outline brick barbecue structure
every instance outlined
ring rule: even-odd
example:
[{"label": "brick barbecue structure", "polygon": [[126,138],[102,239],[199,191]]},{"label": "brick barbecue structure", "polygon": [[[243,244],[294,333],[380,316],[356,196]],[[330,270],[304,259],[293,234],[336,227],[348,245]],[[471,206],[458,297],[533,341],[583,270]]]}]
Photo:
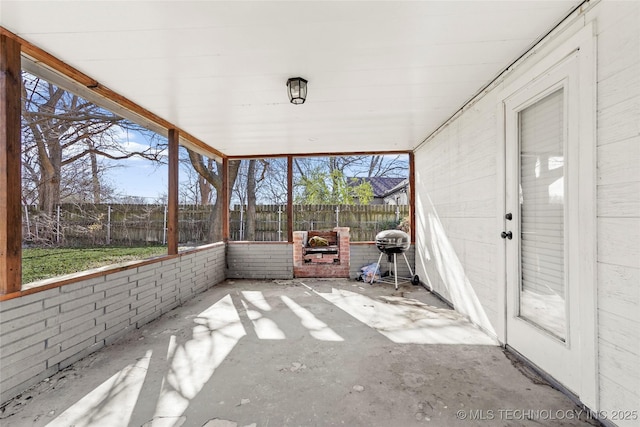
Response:
[{"label": "brick barbecue structure", "polygon": [[[293,250],[293,269],[294,277],[300,278],[307,277],[336,278],[349,278],[350,256],[350,242],[349,227],[337,227],[331,230],[294,231],[293,236],[294,249]],[[315,236],[328,240],[328,245],[314,247],[309,245],[309,240]]]}]

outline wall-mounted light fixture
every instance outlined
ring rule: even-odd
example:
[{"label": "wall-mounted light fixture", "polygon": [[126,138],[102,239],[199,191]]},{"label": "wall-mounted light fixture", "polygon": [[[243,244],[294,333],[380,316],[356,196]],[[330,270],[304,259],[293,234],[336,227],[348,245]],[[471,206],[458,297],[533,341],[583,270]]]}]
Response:
[{"label": "wall-mounted light fixture", "polygon": [[287,81],[287,86],[289,99],[291,103],[296,104],[302,104],[305,102],[307,94],[307,80],[300,77],[293,78],[289,78]]}]

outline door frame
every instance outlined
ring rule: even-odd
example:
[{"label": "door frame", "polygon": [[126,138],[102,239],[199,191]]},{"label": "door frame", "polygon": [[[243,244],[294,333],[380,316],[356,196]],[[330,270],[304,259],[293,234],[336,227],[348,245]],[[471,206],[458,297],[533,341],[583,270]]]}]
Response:
[{"label": "door frame", "polygon": [[[578,301],[579,312],[578,317],[579,321],[580,383],[576,392],[581,402],[593,410],[599,410],[599,384],[597,324],[597,271],[596,146],[596,90],[596,46],[593,23],[580,24],[580,28],[572,35],[502,88],[497,96],[497,204],[496,223],[497,261],[498,305],[504,313],[496,326],[497,337],[504,345],[508,345],[507,336],[507,240],[500,238],[500,232],[507,229],[508,223],[504,216],[506,212],[507,171],[506,152],[506,99],[525,88],[570,55],[577,55],[578,67],[577,71],[579,104],[578,118],[579,140],[577,195],[571,194],[579,199],[577,204],[579,211],[577,228],[579,239],[577,261],[578,267],[575,273],[580,284],[580,293]],[[528,354],[521,354],[526,359]]]},{"label": "door frame", "polygon": [[[579,150],[578,128],[579,124],[578,108],[577,51],[573,52],[541,76],[505,100],[506,162],[506,212],[512,213],[513,219],[506,222],[506,230],[513,232],[513,240],[506,242],[507,294],[506,306],[507,310],[506,342],[521,354],[527,354],[529,360],[539,366],[573,392],[579,389],[580,374],[578,361],[581,353],[579,346],[579,283],[574,272],[579,270],[577,259],[579,243],[578,221],[574,217],[578,216],[578,180],[576,176]],[[522,213],[520,203],[520,181],[522,166],[519,118],[522,111],[536,104],[561,89],[561,106],[563,114],[562,127],[563,183],[562,234],[563,240],[562,251],[564,302],[565,325],[563,339],[554,334],[535,319],[525,319],[519,314],[522,307],[522,237]]]}]

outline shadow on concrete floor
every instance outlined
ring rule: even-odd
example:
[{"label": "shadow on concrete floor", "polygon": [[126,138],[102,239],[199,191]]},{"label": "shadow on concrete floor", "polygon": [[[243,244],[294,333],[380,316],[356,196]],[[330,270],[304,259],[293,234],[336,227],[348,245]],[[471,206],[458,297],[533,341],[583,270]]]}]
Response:
[{"label": "shadow on concrete floor", "polygon": [[309,279],[273,281],[227,280],[117,342],[89,356],[25,392],[5,407],[2,426],[210,426],[416,426],[429,424],[437,426],[470,426],[596,425],[584,411],[542,379],[518,369],[490,337],[480,331],[423,288],[404,284],[396,291],[393,286],[332,279]]}]

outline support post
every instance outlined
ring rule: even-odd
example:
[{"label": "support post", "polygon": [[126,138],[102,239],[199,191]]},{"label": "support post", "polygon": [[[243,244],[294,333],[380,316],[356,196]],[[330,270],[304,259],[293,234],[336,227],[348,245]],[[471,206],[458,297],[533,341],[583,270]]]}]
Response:
[{"label": "support post", "polygon": [[293,205],[293,156],[289,155],[287,158],[287,219],[287,240],[289,243],[293,243],[293,226],[294,222]]},{"label": "support post", "polygon": [[416,201],[415,194],[415,157],[413,152],[409,152],[409,157],[409,202],[409,211],[410,233],[410,238],[411,242],[415,245],[416,241],[416,234],[415,232],[416,228],[415,205]]},{"label": "support post", "polygon": [[111,205],[108,205],[107,216],[107,227],[106,244],[109,245],[111,244]]},{"label": "support post", "polygon": [[21,125],[20,121],[21,111],[21,61],[20,57],[21,49],[20,45],[16,40],[0,34],[0,294],[7,294],[20,291],[21,287],[21,261],[22,256],[21,243],[22,238],[21,197]]},{"label": "support post", "polygon": [[282,211],[282,207],[280,204],[278,207],[278,232],[277,230],[278,236],[278,241],[282,241],[282,226],[281,221]]},{"label": "support post", "polygon": [[178,161],[179,153],[179,131],[176,129],[169,129],[168,136],[169,153],[168,178],[167,224],[167,247],[168,255],[174,255],[178,253],[178,171],[179,165]]},{"label": "support post", "polygon": [[166,203],[163,210],[163,238],[162,242],[163,244],[167,244],[167,219],[168,211]]},{"label": "support post", "polygon": [[61,206],[57,204],[56,211],[56,243],[60,244],[61,238],[61,231],[60,233],[61,225]]},{"label": "support post", "polygon": [[223,228],[222,237],[224,242],[228,242],[230,237],[230,227],[229,220],[230,222],[229,207],[230,194],[229,181],[229,162],[227,157],[222,158],[222,212],[222,219],[221,217]]}]

